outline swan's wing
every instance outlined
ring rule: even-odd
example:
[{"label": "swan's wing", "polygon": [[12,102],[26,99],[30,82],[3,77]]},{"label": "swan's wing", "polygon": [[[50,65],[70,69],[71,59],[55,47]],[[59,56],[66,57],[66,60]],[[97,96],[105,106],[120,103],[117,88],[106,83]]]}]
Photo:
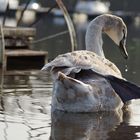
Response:
[{"label": "swan's wing", "polygon": [[77,75],[77,77],[81,78],[80,80],[84,79],[85,80],[89,80],[87,81],[91,80],[95,78],[97,79],[98,78],[104,78],[110,83],[112,87],[119,96],[124,103],[130,100],[135,99],[140,99],[140,86],[138,86],[135,84],[124,79],[121,79],[111,75],[104,75],[94,71],[95,70],[84,70],[80,71]]},{"label": "swan's wing", "polygon": [[[51,62],[45,65],[42,69],[43,70],[47,70],[51,71],[55,68],[63,68],[69,70],[68,68],[71,68],[71,70],[77,69],[91,69],[91,68],[95,71],[102,74],[107,75],[113,75],[119,77],[121,77],[121,74],[119,70],[113,63],[106,59],[97,55],[93,52],[82,50],[80,51],[76,51],[69,53],[64,54],[57,57]],[[66,74],[65,71],[64,73]]]},{"label": "swan's wing", "polygon": [[106,76],[107,81],[108,80],[115,91],[120,97],[124,103],[130,100],[135,99],[136,99],[140,98],[140,87],[128,81],[121,79],[118,78],[113,76]]},{"label": "swan's wing", "polygon": [[130,100],[135,99],[140,99],[140,87],[133,83],[125,80],[123,79],[121,79],[111,75],[103,75],[96,72],[92,70],[81,70],[80,72],[76,74],[76,78],[81,81],[85,82],[92,83],[92,80],[96,79],[97,80],[99,78],[104,78],[110,83],[112,87],[119,96],[124,103],[125,103]]}]

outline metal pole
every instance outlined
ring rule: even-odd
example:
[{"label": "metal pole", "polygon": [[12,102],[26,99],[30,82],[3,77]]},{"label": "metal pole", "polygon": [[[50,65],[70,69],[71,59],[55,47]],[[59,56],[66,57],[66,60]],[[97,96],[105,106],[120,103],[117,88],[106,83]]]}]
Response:
[{"label": "metal pole", "polygon": [[67,10],[62,1],[63,0],[56,0],[57,3],[59,7],[62,11],[64,15],[64,17],[66,21],[68,28],[70,36],[71,44],[72,47],[71,50],[72,51],[76,50],[77,46],[76,34],[75,31],[73,23],[69,15]]}]

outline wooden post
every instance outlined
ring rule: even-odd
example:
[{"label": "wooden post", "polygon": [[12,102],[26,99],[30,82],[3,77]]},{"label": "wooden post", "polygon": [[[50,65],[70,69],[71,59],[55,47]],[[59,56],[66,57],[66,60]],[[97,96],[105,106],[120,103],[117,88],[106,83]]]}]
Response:
[{"label": "wooden post", "polygon": [[63,0],[56,0],[57,3],[59,7],[62,11],[64,15],[64,17],[66,21],[68,28],[70,36],[71,44],[72,48],[71,49],[72,51],[76,50],[77,46],[76,34],[75,31],[73,23],[69,15],[67,10],[62,1]]},{"label": "wooden post", "polygon": [[5,56],[5,45],[4,36],[3,27],[1,24],[0,26],[1,40],[1,45],[0,46],[1,50],[0,54],[1,52],[1,62],[2,66],[1,75],[1,79],[0,83],[1,81],[0,86],[0,91],[2,95],[3,93],[3,89],[4,77],[4,73],[6,69],[6,64],[5,59],[6,61]]},{"label": "wooden post", "polygon": [[3,56],[2,43],[2,37],[0,35],[0,64],[1,66],[3,62],[2,61]]},{"label": "wooden post", "polygon": [[0,47],[1,49],[0,52],[1,50],[0,54],[1,52],[0,56],[1,54],[0,58],[0,62],[2,65],[2,70],[5,70],[6,66],[5,59],[5,45],[4,34],[3,27],[1,24],[0,28],[1,42],[1,46]]}]

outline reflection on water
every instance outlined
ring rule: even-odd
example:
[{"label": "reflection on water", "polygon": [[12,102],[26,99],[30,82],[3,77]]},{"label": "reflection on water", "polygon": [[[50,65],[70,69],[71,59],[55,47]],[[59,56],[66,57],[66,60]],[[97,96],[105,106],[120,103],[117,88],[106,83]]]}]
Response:
[{"label": "reflection on water", "polygon": [[70,140],[88,140],[99,139],[97,140],[107,139],[109,138],[108,133],[109,132],[114,130],[116,126],[120,124],[122,121],[122,113],[110,112],[105,112],[86,114],[76,114],[68,113],[56,112],[58,113],[53,113],[52,116],[53,119],[52,124],[51,136],[53,140],[65,140],[63,139]]},{"label": "reflection on water", "polygon": [[2,92],[0,98],[0,139],[3,140],[23,140],[34,139],[32,140],[39,139],[44,140],[49,139],[50,135],[50,130],[51,124],[50,115],[51,93],[52,85],[49,79],[49,77],[41,77],[41,75],[34,75],[30,74],[32,75],[11,75],[7,76],[7,74],[4,78],[4,83]]},{"label": "reflection on water", "polygon": [[[140,125],[139,127],[140,122],[138,118],[139,116],[140,118],[140,112],[135,114],[136,115],[132,114],[135,113],[132,111],[130,112],[124,112],[126,113],[118,112],[120,113],[114,112],[103,112],[87,114],[78,114],[68,113],[56,112],[52,114],[52,119],[51,136],[52,140],[96,140],[125,140],[123,139],[131,140],[135,139],[135,140],[140,138]],[[136,124],[131,124],[133,123],[131,122],[135,123],[136,120]]]}]

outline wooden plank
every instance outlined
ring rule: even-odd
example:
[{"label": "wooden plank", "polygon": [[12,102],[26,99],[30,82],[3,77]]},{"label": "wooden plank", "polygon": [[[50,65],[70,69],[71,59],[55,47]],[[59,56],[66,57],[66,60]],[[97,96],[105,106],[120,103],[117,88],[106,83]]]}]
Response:
[{"label": "wooden plank", "polygon": [[11,48],[15,47],[13,48],[18,47],[26,47],[30,44],[26,41],[28,40],[16,39],[17,40],[13,39],[5,39],[5,48],[9,47],[8,48],[10,47]]},{"label": "wooden plank", "polygon": [[6,37],[15,38],[15,37],[19,38],[24,37],[34,37],[36,34],[36,29],[35,28],[31,28],[19,27],[15,28],[17,27],[10,27],[12,28],[8,27],[4,27],[3,30],[4,36]]},{"label": "wooden plank", "polygon": [[5,55],[8,57],[9,56],[13,57],[24,56],[47,56],[48,54],[48,52],[44,51],[37,51],[25,49],[15,49],[17,50],[6,49]]}]

